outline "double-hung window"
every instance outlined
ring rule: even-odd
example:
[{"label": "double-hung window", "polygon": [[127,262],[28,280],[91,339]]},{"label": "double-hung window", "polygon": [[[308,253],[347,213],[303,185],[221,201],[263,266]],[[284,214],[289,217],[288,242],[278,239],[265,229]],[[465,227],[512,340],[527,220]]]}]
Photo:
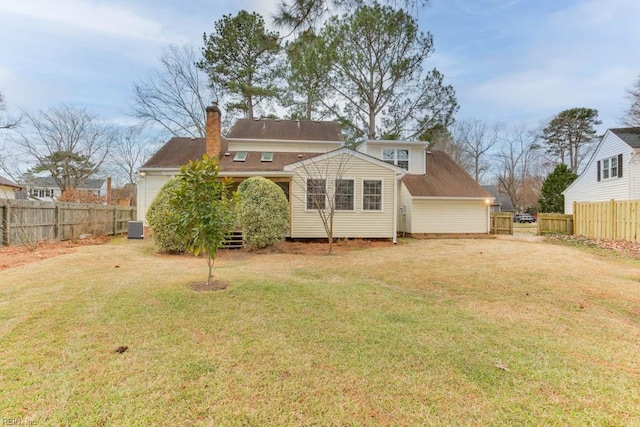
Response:
[{"label": "double-hung window", "polygon": [[409,168],[409,149],[383,149],[382,154],[382,160],[386,162],[400,167],[406,170],[410,169]]},{"label": "double-hung window", "polygon": [[354,180],[350,179],[335,179],[335,210],[354,210],[354,203],[355,191]]},{"label": "double-hung window", "polygon": [[598,168],[598,180],[602,179],[604,180],[612,178],[618,178],[622,177],[622,164],[621,166],[622,159],[622,155],[616,155],[618,156],[609,157],[597,162]]},{"label": "double-hung window", "polygon": [[307,186],[306,210],[325,209],[326,205],[326,179],[307,179],[306,188]]},{"label": "double-hung window", "polygon": [[363,180],[363,202],[362,209],[365,211],[382,211],[382,180]]}]

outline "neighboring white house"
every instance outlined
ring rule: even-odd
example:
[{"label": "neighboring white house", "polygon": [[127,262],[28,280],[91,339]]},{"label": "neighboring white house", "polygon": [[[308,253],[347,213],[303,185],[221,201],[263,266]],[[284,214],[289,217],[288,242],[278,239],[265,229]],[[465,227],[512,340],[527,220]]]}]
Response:
[{"label": "neighboring white house", "polygon": [[0,199],[16,199],[16,193],[24,188],[22,186],[0,176]]},{"label": "neighboring white house", "polygon": [[489,204],[492,198],[443,152],[428,152],[425,142],[399,141],[369,141],[356,151],[345,147],[339,125],[333,121],[303,121],[268,119],[239,119],[223,139],[220,132],[220,111],[216,105],[207,108],[207,138],[172,138],[139,169],[137,210],[139,220],[146,221],[146,210],[164,184],[179,172],[180,166],[205,154],[219,159],[220,176],[233,177],[235,185],[251,176],[263,176],[279,184],[289,199],[291,214],[289,236],[293,238],[321,238],[327,235],[313,202],[319,198],[333,197],[335,204],[334,237],[359,238],[396,238],[398,232],[417,233],[485,233],[489,231]]},{"label": "neighboring white house", "polygon": [[565,214],[573,214],[573,202],[591,202],[615,200],[629,200],[640,199],[640,157],[638,153],[640,149],[640,128],[616,128],[607,130],[582,174],[563,192],[565,203]]},{"label": "neighboring white house", "polygon": [[[26,180],[27,193],[29,198],[42,201],[55,201],[61,196],[62,191],[52,176],[40,177],[32,176]],[[93,178],[85,180],[82,184],[77,187],[77,190],[89,193],[96,197],[106,196],[107,188],[106,179]]]}]

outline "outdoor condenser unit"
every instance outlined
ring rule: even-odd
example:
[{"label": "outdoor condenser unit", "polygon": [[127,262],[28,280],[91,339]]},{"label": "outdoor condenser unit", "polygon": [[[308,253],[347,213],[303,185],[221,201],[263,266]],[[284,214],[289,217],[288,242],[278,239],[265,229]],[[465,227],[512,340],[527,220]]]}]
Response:
[{"label": "outdoor condenser unit", "polygon": [[143,239],[143,222],[141,221],[128,221],[128,239]]}]

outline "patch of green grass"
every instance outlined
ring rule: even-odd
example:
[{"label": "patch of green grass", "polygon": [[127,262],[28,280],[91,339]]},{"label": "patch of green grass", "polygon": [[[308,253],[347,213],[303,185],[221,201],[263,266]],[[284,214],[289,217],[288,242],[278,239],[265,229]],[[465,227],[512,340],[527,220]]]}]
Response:
[{"label": "patch of green grass", "polygon": [[[206,278],[206,263],[201,258],[155,255],[148,241],[131,241],[80,249],[74,253],[3,271],[0,281],[0,417],[22,417],[53,425],[363,425],[541,425],[626,425],[640,422],[640,356],[637,350],[640,264],[582,253],[570,247],[502,240],[404,240],[398,246],[357,251],[333,257],[280,254],[225,253],[217,260],[216,277],[232,284],[225,291],[195,292],[187,284]],[[129,347],[123,354],[114,352],[120,345]]]}]

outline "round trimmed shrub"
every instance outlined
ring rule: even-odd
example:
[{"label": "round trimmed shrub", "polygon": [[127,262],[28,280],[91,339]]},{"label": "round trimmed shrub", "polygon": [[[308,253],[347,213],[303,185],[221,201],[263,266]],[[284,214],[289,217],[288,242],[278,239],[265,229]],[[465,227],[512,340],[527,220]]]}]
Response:
[{"label": "round trimmed shrub", "polygon": [[188,250],[188,243],[183,233],[179,231],[177,223],[177,216],[178,214],[172,206],[170,200],[174,197],[179,184],[176,179],[171,179],[162,187],[147,210],[146,217],[148,223],[152,231],[154,241],[159,251],[166,253],[186,253]]},{"label": "round trimmed shrub", "polygon": [[269,246],[273,246],[284,240],[288,229],[289,217],[289,205],[283,190],[275,183],[262,177],[252,177],[240,183],[238,190],[241,198],[238,215],[242,228],[244,241],[247,248],[252,249],[264,248]]}]

